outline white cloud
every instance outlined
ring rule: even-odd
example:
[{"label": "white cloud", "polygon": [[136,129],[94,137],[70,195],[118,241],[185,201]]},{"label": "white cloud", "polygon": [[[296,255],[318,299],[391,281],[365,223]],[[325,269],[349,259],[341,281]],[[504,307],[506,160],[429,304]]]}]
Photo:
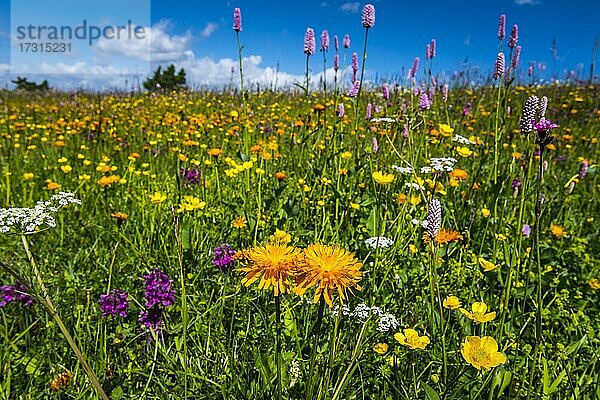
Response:
[{"label": "white cloud", "polygon": [[201,30],[200,36],[204,38],[208,38],[209,37],[215,32],[218,27],[219,26],[215,23],[209,22],[209,24],[208,22],[202,31]]},{"label": "white cloud", "polygon": [[[191,48],[193,39],[190,32],[180,35],[171,35],[167,32],[169,23],[164,21],[156,25],[145,28],[146,38],[136,40],[113,40],[101,39],[92,49],[97,53],[85,58],[70,61],[64,60],[57,62],[43,61],[22,66],[22,71],[35,80],[48,79],[51,86],[64,89],[83,87],[100,90],[113,89],[130,90],[132,83],[142,82],[159,65],[167,65],[173,63],[177,69],[184,68],[188,84],[191,88],[206,87],[222,87],[231,85],[239,86],[238,60],[230,58],[217,59],[197,56]],[[288,73],[273,66],[264,65],[261,55],[250,55],[243,58],[244,85],[249,88],[258,84],[262,88],[294,88],[294,83],[305,84],[305,75]],[[323,71],[317,68],[310,76],[311,89],[315,89],[322,83]],[[8,73],[0,78],[0,83],[7,84],[15,75],[10,73],[8,65],[0,64],[0,72]],[[334,71],[330,67],[326,72],[328,86],[333,87]],[[200,36],[213,32],[217,28],[216,24],[208,23]],[[338,74],[338,85],[341,81],[342,70]],[[347,79],[350,73],[346,71],[345,75]]]},{"label": "white cloud", "polygon": [[537,0],[515,0],[515,4],[520,5],[535,5],[541,3]]},{"label": "white cloud", "polygon": [[347,13],[353,13],[355,14],[359,12],[359,8],[360,4],[359,2],[348,2],[343,4],[342,4],[339,9],[341,11]]},{"label": "white cloud", "polygon": [[170,35],[166,32],[167,26],[167,22],[162,22],[150,27],[145,27],[145,35],[143,39],[111,39],[101,38],[98,43],[94,48],[100,52],[104,56],[116,55],[144,61],[160,62],[180,60],[193,57],[193,53],[190,49],[192,40],[192,36],[189,31],[184,35]]}]

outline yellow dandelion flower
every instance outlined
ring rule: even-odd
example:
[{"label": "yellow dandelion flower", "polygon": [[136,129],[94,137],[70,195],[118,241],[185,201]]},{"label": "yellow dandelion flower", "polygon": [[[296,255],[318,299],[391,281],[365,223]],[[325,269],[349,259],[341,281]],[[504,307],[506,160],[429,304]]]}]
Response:
[{"label": "yellow dandelion flower", "polygon": [[460,308],[459,311],[464,315],[470,319],[478,323],[485,323],[494,320],[496,316],[496,312],[486,313],[487,309],[487,305],[483,302],[474,302],[472,305],[472,311],[468,311],[464,308]]},{"label": "yellow dandelion flower", "polygon": [[246,273],[245,277],[241,280],[243,285],[248,286],[260,279],[258,287],[267,291],[272,285],[275,296],[289,291],[291,282],[295,275],[301,258],[301,250],[294,247],[283,244],[267,244],[263,247],[259,246],[240,252],[239,258],[246,262],[244,266],[240,267],[240,271]]},{"label": "yellow dandelion flower", "polygon": [[324,300],[330,307],[333,305],[332,296],[334,292],[338,293],[341,304],[346,298],[346,290],[352,291],[352,287],[361,291],[361,287],[357,284],[362,278],[362,265],[354,255],[354,254],[338,246],[332,245],[313,244],[307,247],[304,251],[304,258],[303,263],[299,272],[299,283],[293,291],[297,294],[302,295],[311,287],[318,285],[313,299],[316,304],[323,295]]},{"label": "yellow dandelion flower", "polygon": [[373,180],[374,179],[378,184],[383,185],[387,185],[393,182],[395,178],[393,174],[384,174],[384,173],[380,171],[376,171],[372,173]]},{"label": "yellow dandelion flower", "polygon": [[234,220],[232,224],[233,228],[238,229],[240,230],[245,228],[246,227],[248,222],[244,216],[237,216],[235,220]]},{"label": "yellow dandelion flower", "polygon": [[32,173],[24,173],[23,176],[23,180],[30,180],[34,178],[34,174]]},{"label": "yellow dandelion flower", "polygon": [[376,353],[380,355],[387,353],[389,346],[385,343],[377,343],[375,346],[374,344],[373,351]]},{"label": "yellow dandelion flower", "polygon": [[470,364],[479,370],[483,369],[488,370],[501,364],[505,364],[507,360],[505,355],[498,351],[498,344],[492,337],[486,336],[482,337],[476,336],[468,336],[465,340],[461,347],[461,353],[464,359]]},{"label": "yellow dandelion flower", "polygon": [[424,349],[430,343],[430,339],[426,336],[419,336],[418,332],[411,328],[403,329],[403,333],[397,333],[393,336],[399,343],[412,349]]},{"label": "yellow dandelion flower", "polygon": [[484,272],[489,272],[494,270],[498,268],[498,265],[486,260],[483,258],[479,258],[478,261],[481,267],[483,268]]},{"label": "yellow dandelion flower", "polygon": [[124,221],[128,219],[129,218],[128,214],[121,212],[114,212],[116,213],[111,213],[111,217],[116,218],[118,222]]},{"label": "yellow dandelion flower", "polygon": [[567,231],[562,227],[560,225],[552,224],[551,223],[550,229],[551,233],[556,237],[559,238],[564,237],[567,235]]},{"label": "yellow dandelion flower", "polygon": [[446,297],[443,302],[443,306],[448,309],[454,310],[460,308],[462,304],[460,300],[457,296],[452,295],[447,297]]},{"label": "yellow dandelion flower", "polygon": [[452,178],[454,178],[460,181],[462,181],[468,179],[468,175],[467,171],[463,170],[464,169],[454,168],[448,175]]}]

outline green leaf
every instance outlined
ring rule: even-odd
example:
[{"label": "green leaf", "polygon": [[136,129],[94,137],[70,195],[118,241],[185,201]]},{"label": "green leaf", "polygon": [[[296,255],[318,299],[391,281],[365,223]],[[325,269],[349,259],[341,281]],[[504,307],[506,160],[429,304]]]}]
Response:
[{"label": "green leaf", "polygon": [[123,399],[124,394],[123,390],[121,386],[117,386],[111,393],[110,396],[111,400],[120,400],[122,397]]},{"label": "green leaf", "polygon": [[423,386],[425,390],[426,394],[428,400],[440,400],[440,398],[438,394],[436,393],[434,389],[430,387],[427,383],[423,382]]}]

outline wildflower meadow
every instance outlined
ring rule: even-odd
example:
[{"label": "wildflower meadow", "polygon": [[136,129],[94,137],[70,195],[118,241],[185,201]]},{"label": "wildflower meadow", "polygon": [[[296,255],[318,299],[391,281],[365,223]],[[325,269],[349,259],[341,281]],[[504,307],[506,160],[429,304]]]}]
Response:
[{"label": "wildflower meadow", "polygon": [[[213,90],[157,90],[142,92],[0,92],[0,384],[0,399],[430,399],[600,399],[600,184],[599,175],[600,90],[594,82],[533,83],[515,78],[528,67],[520,64],[519,26],[506,29],[507,15],[501,15],[497,32],[499,48],[489,50],[496,62],[485,85],[470,86],[457,78],[438,79],[431,63],[442,50],[433,39],[402,82],[375,82],[364,77],[372,31],[377,29],[376,6],[367,3],[355,19],[364,36],[352,38],[352,50],[349,37],[307,26],[297,57],[306,61],[306,77],[288,90],[259,89],[244,81],[243,51],[252,44],[245,36],[243,10],[232,9],[231,45],[240,57],[230,86]],[[308,69],[336,75],[317,83]]]}]

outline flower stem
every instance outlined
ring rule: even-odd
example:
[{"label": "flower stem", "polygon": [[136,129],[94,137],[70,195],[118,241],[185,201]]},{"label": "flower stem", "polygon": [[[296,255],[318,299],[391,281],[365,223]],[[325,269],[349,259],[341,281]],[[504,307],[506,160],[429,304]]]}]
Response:
[{"label": "flower stem", "polygon": [[280,296],[275,296],[276,318],[276,347],[275,352],[276,372],[277,378],[276,382],[277,390],[277,399],[280,400],[282,399],[282,390],[281,367],[281,311]]},{"label": "flower stem", "polygon": [[32,254],[27,239],[23,233],[21,236],[22,243],[39,285],[42,291],[43,297],[41,296],[42,304],[46,310],[50,313],[83,367],[85,371],[101,398],[105,400],[109,400],[98,379],[89,365],[85,357],[78,347],[75,341],[69,332],[66,326],[59,315],[49,295],[38,267]]}]

